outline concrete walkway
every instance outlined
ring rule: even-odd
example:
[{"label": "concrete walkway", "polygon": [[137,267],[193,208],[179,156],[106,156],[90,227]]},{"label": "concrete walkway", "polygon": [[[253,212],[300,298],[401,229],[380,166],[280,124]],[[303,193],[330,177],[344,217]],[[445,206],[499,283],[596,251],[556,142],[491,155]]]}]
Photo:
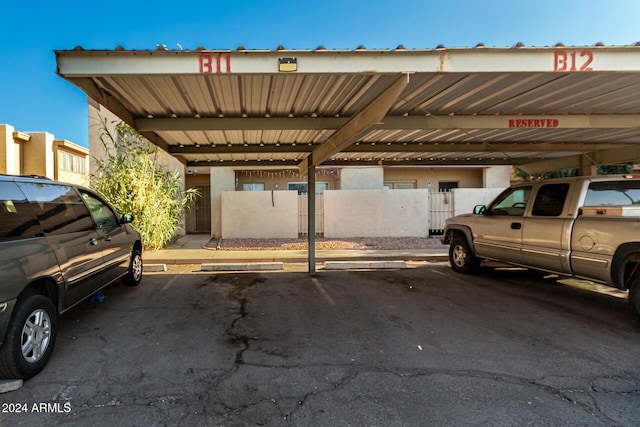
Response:
[{"label": "concrete walkway", "polygon": [[[271,262],[294,263],[308,263],[308,250],[257,250],[237,251],[217,250],[205,247],[211,238],[206,234],[191,234],[182,237],[170,247],[162,250],[154,251],[146,251],[142,254],[146,264],[197,264],[220,263],[266,263]],[[446,249],[418,249],[396,250],[362,250],[345,249],[341,250],[316,250],[316,262],[320,263],[330,261],[390,261],[394,260],[413,261],[444,261],[448,259]]]}]

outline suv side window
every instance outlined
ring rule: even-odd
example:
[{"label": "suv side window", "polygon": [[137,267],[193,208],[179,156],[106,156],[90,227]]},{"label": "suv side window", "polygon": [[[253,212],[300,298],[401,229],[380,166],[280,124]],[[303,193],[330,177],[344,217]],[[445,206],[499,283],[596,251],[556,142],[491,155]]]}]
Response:
[{"label": "suv side window", "polygon": [[26,195],[30,202],[43,227],[46,234],[61,234],[92,230],[95,228],[89,212],[78,193],[70,186],[51,183],[38,183],[25,182],[18,184]]},{"label": "suv side window", "polygon": [[95,223],[97,224],[98,229],[113,228],[118,226],[119,222],[115,214],[108,205],[97,196],[85,190],[80,190],[83,199],[87,205]]},{"label": "suv side window", "polygon": [[496,215],[519,216],[523,216],[531,191],[532,187],[527,186],[525,187],[518,187],[509,189],[501,194],[494,204],[491,205],[489,209],[489,214]]},{"label": "suv side window", "polygon": [[536,196],[532,210],[532,216],[542,216],[553,217],[560,216],[563,210],[569,187],[569,183],[564,183],[562,184],[547,184],[540,187]]},{"label": "suv side window", "polygon": [[43,231],[31,207],[23,194],[14,182],[0,182],[0,241],[13,240],[23,238],[31,238],[43,236]]}]

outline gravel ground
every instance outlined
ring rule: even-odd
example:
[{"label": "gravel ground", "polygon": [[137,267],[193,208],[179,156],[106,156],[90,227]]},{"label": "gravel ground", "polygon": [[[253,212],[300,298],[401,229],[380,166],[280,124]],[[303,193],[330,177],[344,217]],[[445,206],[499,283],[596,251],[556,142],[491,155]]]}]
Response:
[{"label": "gravel ground", "polygon": [[[316,238],[316,250],[374,249],[381,250],[426,249],[441,249],[449,247],[440,242],[439,237],[419,238],[420,237],[404,238],[384,237],[386,238],[356,238],[334,239]],[[219,250],[227,250],[231,251],[246,250],[306,250],[309,246],[306,238],[299,239],[225,239],[218,241],[212,241],[208,243],[208,247],[214,245]]]}]

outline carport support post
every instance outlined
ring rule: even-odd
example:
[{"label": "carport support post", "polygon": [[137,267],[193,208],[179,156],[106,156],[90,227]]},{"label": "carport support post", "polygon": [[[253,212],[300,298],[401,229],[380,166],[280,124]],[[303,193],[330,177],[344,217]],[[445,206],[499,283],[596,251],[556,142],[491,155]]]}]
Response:
[{"label": "carport support post", "polygon": [[316,275],[315,248],[316,229],[315,218],[315,201],[316,185],[315,166],[310,166],[307,171],[308,179],[308,205],[307,209],[308,215],[308,263],[309,275]]}]

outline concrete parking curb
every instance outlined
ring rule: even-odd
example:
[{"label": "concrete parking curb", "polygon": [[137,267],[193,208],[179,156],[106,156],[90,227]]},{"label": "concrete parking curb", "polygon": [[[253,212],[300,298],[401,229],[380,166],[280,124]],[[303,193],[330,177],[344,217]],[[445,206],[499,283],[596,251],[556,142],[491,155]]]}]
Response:
[{"label": "concrete parking curb", "polygon": [[265,271],[282,270],[284,267],[283,263],[279,262],[272,262],[252,263],[249,262],[245,263],[211,263],[201,264],[201,270],[204,271]]},{"label": "concrete parking curb", "polygon": [[20,389],[23,385],[23,380],[19,379],[10,379],[8,380],[0,380],[0,394],[9,392],[14,391]]},{"label": "concrete parking curb", "polygon": [[334,262],[336,261],[325,262],[324,267],[325,270],[339,270],[362,269],[402,269],[407,268],[406,262],[402,260],[390,260],[388,261],[354,261]]}]

